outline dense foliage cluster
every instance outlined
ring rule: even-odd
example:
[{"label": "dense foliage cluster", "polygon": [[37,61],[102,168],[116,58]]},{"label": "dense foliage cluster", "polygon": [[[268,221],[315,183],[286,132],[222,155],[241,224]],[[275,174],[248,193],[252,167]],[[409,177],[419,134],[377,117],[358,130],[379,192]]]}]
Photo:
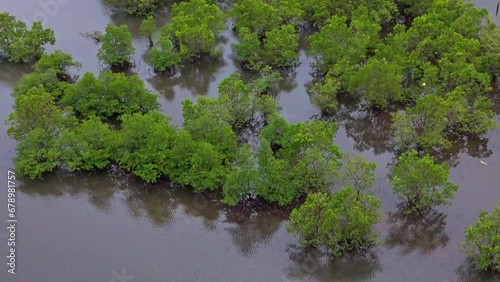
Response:
[{"label": "dense foliage cluster", "polygon": [[62,105],[72,106],[76,114],[83,118],[89,118],[93,116],[104,119],[116,117],[123,114],[144,113],[157,109],[159,105],[156,100],[157,96],[145,89],[144,83],[137,75],[127,76],[121,73],[116,73],[106,70],[100,74],[97,79],[92,73],[87,73],[75,84],[67,87],[61,101]]},{"label": "dense foliage cluster", "polygon": [[6,58],[11,62],[25,62],[37,59],[44,53],[44,45],[48,43],[54,46],[55,42],[54,31],[50,29],[44,29],[41,22],[39,21],[34,22],[30,30],[25,23],[17,19],[13,16],[6,12],[4,12],[0,14],[0,58]]},{"label": "dense foliage cluster", "polygon": [[278,69],[294,66],[298,61],[299,36],[297,32],[297,26],[302,19],[302,12],[299,1],[292,0],[286,1],[243,0],[234,5],[230,12],[235,22],[234,28],[240,38],[240,42],[232,46],[237,54],[237,58],[249,69],[259,70],[267,66]]},{"label": "dense foliage cluster", "polygon": [[158,36],[155,40],[155,42],[151,44],[152,48],[148,52],[147,56],[145,59],[146,62],[151,65],[156,72],[162,72],[174,70],[181,61],[181,57],[179,53],[174,50],[174,46],[170,38],[169,34],[162,30]]},{"label": "dense foliage cluster", "polygon": [[360,156],[345,155],[343,159],[344,164],[339,172],[338,183],[345,185],[338,191],[332,193],[327,190],[319,191],[310,191],[304,204],[293,210],[290,216],[290,222],[286,229],[290,232],[296,233],[301,236],[300,245],[305,246],[321,247],[325,245],[331,254],[338,256],[348,252],[364,249],[375,243],[376,234],[373,230],[373,225],[379,222],[383,218],[380,209],[380,199],[373,195],[372,188],[375,182],[375,164],[367,161]]},{"label": "dense foliage cluster", "polygon": [[290,223],[287,229],[291,232],[299,233],[302,237],[301,244],[304,246],[311,246],[318,247],[326,245],[330,253],[338,256],[350,251],[362,249],[368,246],[374,242],[375,234],[372,229],[373,225],[381,220],[383,214],[379,211],[380,205],[380,201],[377,197],[358,193],[351,187],[347,186],[336,192],[331,194],[323,193],[317,193],[309,194],[305,203],[297,209],[293,210],[290,216]]},{"label": "dense foliage cluster", "polygon": [[381,38],[382,27],[372,16],[371,10],[362,5],[352,12],[351,17],[334,15],[318,32],[308,38],[311,46],[309,51],[316,59],[315,65],[318,75],[322,80],[312,90],[312,100],[321,109],[328,112],[335,107],[337,94],[347,91],[363,100],[369,105],[385,110],[390,104],[399,103],[410,106],[404,111],[394,113],[394,126],[396,141],[399,148],[404,150],[413,148],[423,150],[449,146],[449,135],[475,135],[484,133],[496,127],[491,109],[492,103],[484,95],[491,89],[490,85],[492,81],[498,78],[498,48],[492,44],[492,38],[498,38],[498,29],[490,24],[486,10],[478,10],[468,3],[462,1],[436,0],[422,4],[425,9],[412,6],[417,14],[411,21],[409,27],[401,24],[396,24],[388,34]]},{"label": "dense foliage cluster", "polygon": [[[264,199],[284,205],[289,204],[293,200],[302,195],[315,192],[327,192],[329,187],[335,183],[341,155],[339,148],[333,144],[335,126],[322,121],[310,121],[302,123],[290,124],[281,116],[274,114],[268,118],[268,123],[262,130],[260,136],[261,141],[256,156],[249,153],[248,148],[242,147],[238,153],[237,161],[233,166],[229,178],[233,182],[223,188],[224,201],[229,204],[236,204],[242,196],[255,195],[260,196]],[[244,183],[233,183],[235,179],[241,180],[236,175],[242,175]]]},{"label": "dense foliage cluster", "polygon": [[165,33],[168,34],[182,58],[189,59],[198,59],[205,56],[213,57],[217,57],[222,54],[221,50],[216,48],[216,38],[226,27],[225,22],[226,16],[218,6],[214,4],[210,4],[205,0],[189,0],[189,1],[177,3],[172,6],[171,18],[172,17],[171,23],[163,27]]}]

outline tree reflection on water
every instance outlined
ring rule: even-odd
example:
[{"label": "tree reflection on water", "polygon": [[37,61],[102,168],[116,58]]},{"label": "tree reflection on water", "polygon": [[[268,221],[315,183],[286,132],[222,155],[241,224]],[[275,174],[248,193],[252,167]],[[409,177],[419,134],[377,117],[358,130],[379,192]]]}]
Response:
[{"label": "tree reflection on water", "polygon": [[247,257],[253,254],[256,248],[264,246],[270,243],[271,239],[275,236],[277,232],[281,227],[283,219],[276,216],[267,215],[255,216],[249,218],[249,219],[242,221],[237,214],[231,214],[227,213],[227,223],[232,223],[231,226],[224,228],[229,235],[234,245],[242,256]]},{"label": "tree reflection on water", "polygon": [[420,213],[407,213],[407,207],[403,204],[399,204],[397,211],[387,213],[387,223],[389,224],[388,233],[385,243],[388,248],[394,248],[399,247],[402,255],[408,255],[415,251],[421,254],[428,254],[438,248],[443,248],[447,245],[449,238],[445,231],[446,223],[446,215],[431,208],[427,208],[420,211]]},{"label": "tree reflection on water", "polygon": [[290,245],[286,248],[289,255],[289,261],[293,263],[285,269],[286,278],[295,281],[347,281],[351,282],[362,281],[369,281],[377,272],[381,270],[381,265],[376,254],[370,251],[366,253],[357,253],[338,258],[332,257],[320,250],[308,248],[300,248],[295,245]]}]

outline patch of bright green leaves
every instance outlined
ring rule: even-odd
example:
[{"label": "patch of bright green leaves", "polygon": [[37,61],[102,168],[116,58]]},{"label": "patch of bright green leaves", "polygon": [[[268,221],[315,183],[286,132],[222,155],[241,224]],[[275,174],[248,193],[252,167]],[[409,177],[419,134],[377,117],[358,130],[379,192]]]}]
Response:
[{"label": "patch of bright green leaves", "polygon": [[44,45],[47,44],[55,45],[55,39],[53,30],[49,29],[44,29],[41,22],[37,21],[33,23],[31,29],[28,29],[25,23],[17,19],[13,16],[6,12],[0,13],[0,58],[6,58],[11,62],[25,62],[37,59],[44,53]]},{"label": "patch of bright green leaves", "polygon": [[480,212],[477,222],[473,225],[468,227],[465,232],[465,240],[462,244],[463,250],[474,260],[475,264],[480,270],[500,272],[500,205],[497,205],[490,213],[483,211]]}]

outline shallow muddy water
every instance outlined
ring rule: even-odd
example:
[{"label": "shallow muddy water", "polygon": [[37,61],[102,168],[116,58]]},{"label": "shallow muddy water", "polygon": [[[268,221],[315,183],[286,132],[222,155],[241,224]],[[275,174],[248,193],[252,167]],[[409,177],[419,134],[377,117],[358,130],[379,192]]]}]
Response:
[{"label": "shallow muddy water", "polygon": [[[7,274],[5,262],[0,270],[0,282],[92,282],[159,281],[178,282],[193,281],[269,282],[292,281],[437,281],[500,281],[492,276],[477,276],[470,270],[457,244],[464,239],[464,229],[475,222],[479,211],[492,209],[500,200],[500,130],[489,132],[483,139],[465,144],[459,143],[444,157],[453,164],[449,179],[460,186],[452,205],[426,213],[424,218],[409,218],[397,212],[396,199],[392,194],[386,178],[388,164],[392,161],[390,123],[389,115],[363,111],[347,100],[336,118],[340,125],[335,141],[345,152],[360,154],[377,164],[376,194],[381,198],[385,219],[378,227],[382,244],[371,257],[331,260],[314,253],[305,253],[296,248],[296,239],[285,231],[286,220],[269,216],[256,218],[241,223],[230,216],[220,204],[195,195],[190,191],[168,187],[151,192],[144,192],[142,185],[115,171],[92,175],[49,175],[42,181],[18,181],[17,275]],[[87,71],[98,73],[100,69],[96,56],[99,46],[79,33],[104,30],[106,23],[127,24],[135,38],[137,68],[133,70],[145,80],[147,87],[159,95],[162,110],[176,124],[182,124],[181,101],[186,98],[193,99],[200,95],[216,96],[218,82],[235,71],[240,71],[230,47],[235,40],[230,31],[225,32],[221,43],[225,51],[221,62],[205,62],[183,68],[177,77],[170,79],[153,76],[142,59],[147,48],[147,39],[138,37],[139,20],[103,6],[100,0],[61,0],[50,10],[44,9],[37,0],[10,1],[0,0],[0,10],[5,10],[21,19],[33,20],[36,15],[55,31],[57,43],[47,50],[62,49],[83,64],[80,75]],[[285,116],[291,122],[305,120],[319,114],[310,104],[305,85],[311,79],[308,59],[303,52],[293,80],[282,83],[279,101]],[[0,65],[0,120],[4,120],[12,110],[11,90],[22,76],[31,72],[28,65]],[[0,175],[7,175],[7,170],[13,168],[12,159],[15,155],[15,142],[6,137],[6,128],[2,121],[0,125]],[[6,189],[0,189],[0,225],[6,224]],[[6,261],[7,249],[4,233],[0,232],[0,254]],[[496,1],[476,1],[477,5],[495,12]],[[496,120],[500,124],[500,100],[495,104]],[[166,13],[158,18],[158,23],[168,22]]]}]

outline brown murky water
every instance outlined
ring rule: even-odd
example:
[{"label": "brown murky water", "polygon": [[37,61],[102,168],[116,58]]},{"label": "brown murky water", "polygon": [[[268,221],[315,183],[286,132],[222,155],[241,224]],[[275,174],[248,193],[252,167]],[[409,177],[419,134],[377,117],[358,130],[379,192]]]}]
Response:
[{"label": "brown murky water", "polygon": [[[492,276],[478,276],[470,269],[457,245],[463,240],[465,227],[474,223],[480,210],[490,210],[500,199],[500,129],[486,134],[482,140],[458,144],[446,157],[453,165],[450,177],[460,188],[451,206],[426,213],[424,218],[409,218],[399,213],[386,179],[387,166],[392,160],[389,115],[363,111],[347,100],[337,117],[341,125],[335,141],[345,152],[361,154],[378,165],[376,193],[382,200],[385,219],[379,226],[382,244],[371,257],[331,260],[315,253],[306,253],[296,248],[296,238],[286,233],[284,220],[271,217],[253,219],[240,224],[229,216],[221,205],[196,196],[189,191],[167,187],[153,192],[143,192],[142,186],[116,171],[94,175],[50,175],[43,181],[24,181],[18,183],[17,275],[7,274],[5,262],[0,270],[0,282],[49,282],[206,281],[256,282],[305,281],[437,281],[500,281]],[[96,57],[98,46],[82,36],[80,32],[104,30],[106,23],[127,24],[135,37],[137,72],[159,96],[163,111],[177,124],[182,123],[181,102],[185,98],[194,99],[199,95],[216,95],[218,82],[238,69],[229,45],[235,40],[229,31],[223,35],[224,57],[220,62],[202,63],[185,67],[177,78],[169,79],[152,76],[142,58],[147,48],[147,40],[138,36],[139,20],[103,7],[100,0],[60,0],[48,10],[36,0],[9,1],[0,0],[0,8],[28,21],[40,16],[48,26],[56,31],[57,44],[48,51],[57,48],[69,53],[84,65],[79,74],[89,71],[97,73],[100,69]],[[319,114],[310,104],[304,85],[309,81],[309,59],[303,54],[293,79],[283,83],[279,100],[286,118],[292,122],[308,119]],[[0,119],[4,120],[12,109],[11,91],[14,84],[31,69],[25,65],[0,65]],[[0,174],[5,176],[12,165],[15,143],[6,137],[6,127],[0,122]],[[0,189],[0,218],[6,226],[6,189]],[[0,231],[0,254],[6,262],[7,250],[4,232]],[[475,1],[478,6],[485,7],[494,12],[496,1]],[[160,16],[158,22],[167,22],[167,16]],[[500,100],[494,111],[500,115]],[[479,159],[488,162],[487,166],[481,165]]]}]

